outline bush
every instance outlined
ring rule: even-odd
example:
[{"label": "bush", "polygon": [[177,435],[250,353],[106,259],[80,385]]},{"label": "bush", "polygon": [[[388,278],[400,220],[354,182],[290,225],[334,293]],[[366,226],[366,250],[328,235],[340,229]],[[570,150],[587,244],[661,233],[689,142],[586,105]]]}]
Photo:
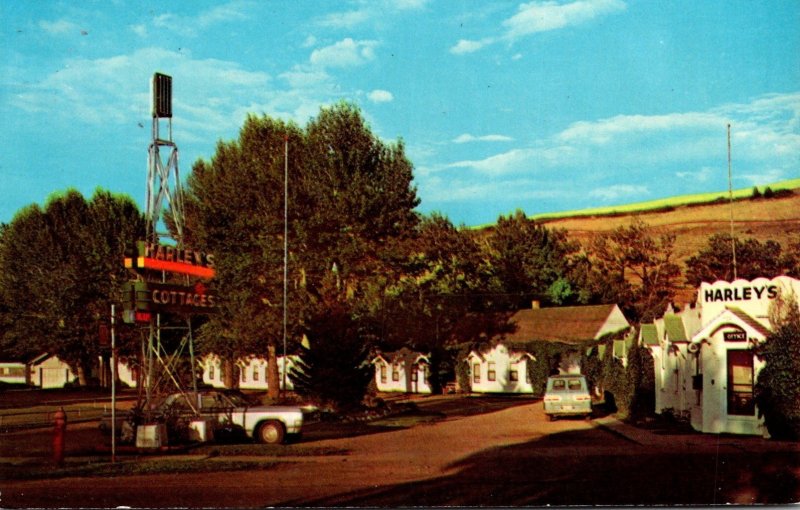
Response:
[{"label": "bush", "polygon": [[800,439],[800,379],[798,375],[800,371],[800,314],[795,301],[789,308],[789,312],[781,324],[770,334],[765,342],[756,348],[756,354],[766,363],[760,372],[754,390],[756,403],[760,415],[764,418],[767,429],[773,438],[796,440]]},{"label": "bush", "polygon": [[338,412],[348,412],[359,408],[372,378],[372,367],[368,363],[368,346],[356,323],[342,307],[334,305],[312,320],[309,325],[310,348],[303,348],[298,364],[290,370],[289,375],[293,382],[297,393],[314,401],[323,408],[331,408]]}]

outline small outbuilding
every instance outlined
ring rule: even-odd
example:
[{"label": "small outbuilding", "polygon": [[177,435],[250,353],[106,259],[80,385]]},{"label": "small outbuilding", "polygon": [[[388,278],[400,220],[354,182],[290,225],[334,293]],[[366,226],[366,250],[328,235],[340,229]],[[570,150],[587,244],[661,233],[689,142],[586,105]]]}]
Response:
[{"label": "small outbuilding", "polygon": [[63,361],[56,355],[44,353],[31,360],[28,365],[29,373],[29,384],[45,389],[52,388],[61,388],[69,383],[73,383],[77,377],[73,372],[69,365]]},{"label": "small outbuilding", "polygon": [[404,347],[396,351],[377,354],[372,360],[375,370],[375,382],[379,392],[395,392],[429,394],[432,392],[429,382],[430,361],[429,356]]},{"label": "small outbuilding", "polygon": [[532,308],[516,312],[508,321],[513,331],[495,336],[490,343],[494,346],[486,350],[473,350],[468,356],[471,390],[480,393],[530,393],[534,391],[529,377],[528,364],[538,362],[525,348],[526,344],[541,341],[575,345],[574,351],[561,358],[559,373],[580,373],[580,347],[607,334],[629,329],[630,325],[617,304],[540,308],[536,302]]}]

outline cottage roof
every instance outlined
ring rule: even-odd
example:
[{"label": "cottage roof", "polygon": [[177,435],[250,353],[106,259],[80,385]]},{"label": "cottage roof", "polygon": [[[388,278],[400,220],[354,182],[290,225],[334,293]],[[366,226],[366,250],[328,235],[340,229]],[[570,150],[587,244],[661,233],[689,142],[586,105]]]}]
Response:
[{"label": "cottage roof", "polygon": [[388,363],[400,363],[413,364],[422,362],[429,363],[428,356],[419,352],[410,349],[406,347],[402,347],[401,349],[392,352],[378,353],[373,359],[372,363],[376,362],[380,359]]},{"label": "cottage roof", "polygon": [[535,341],[550,341],[577,344],[597,338],[602,335],[602,328],[618,306],[613,304],[602,305],[559,307],[528,309],[516,312],[508,321],[517,328],[512,332],[502,335],[501,340],[512,343],[525,343]]},{"label": "cottage roof", "polygon": [[667,315],[663,317],[667,339],[672,342],[688,342],[689,340],[681,317],[676,315]]},{"label": "cottage roof", "polygon": [[655,324],[642,324],[640,333],[641,339],[642,344],[649,346],[659,346],[658,333]]},{"label": "cottage roof", "polygon": [[767,328],[751,316],[739,308],[735,307],[727,307],[727,311],[728,310],[748,325],[766,337],[770,334],[769,328]]}]

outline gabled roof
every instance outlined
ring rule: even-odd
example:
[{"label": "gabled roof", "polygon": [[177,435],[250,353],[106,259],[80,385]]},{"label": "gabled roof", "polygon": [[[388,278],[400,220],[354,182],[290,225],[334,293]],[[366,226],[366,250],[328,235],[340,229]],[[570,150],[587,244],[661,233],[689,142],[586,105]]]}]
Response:
[{"label": "gabled roof", "polygon": [[688,342],[689,340],[685,330],[683,322],[680,316],[672,315],[665,315],[664,320],[665,328],[667,339],[672,342]]},{"label": "gabled roof", "polygon": [[510,324],[517,326],[515,330],[500,337],[504,341],[510,343],[525,343],[535,341],[550,341],[577,344],[598,338],[606,322],[618,306],[613,304],[600,305],[561,307],[554,307],[522,310],[515,313],[509,320]]},{"label": "gabled roof", "polygon": [[376,363],[378,360],[382,360],[387,363],[391,364],[396,363],[403,362],[410,365],[422,362],[426,363],[430,363],[428,356],[419,352],[410,349],[406,347],[404,347],[396,351],[383,353],[379,353],[373,358],[372,363]]},{"label": "gabled roof", "polygon": [[738,322],[740,327],[747,326],[765,338],[770,334],[770,330],[745,312],[738,308],[734,307],[726,307],[725,310],[710,321],[702,328],[693,335],[692,341],[697,342],[701,341],[706,337],[712,334],[727,323],[734,324]]},{"label": "gabled roof", "polygon": [[642,344],[648,346],[659,346],[658,333],[655,324],[642,324],[641,327],[640,336]]},{"label": "gabled roof", "polygon": [[728,312],[729,311],[748,325],[766,337],[770,334],[770,330],[768,329],[759,322],[739,308],[735,307],[727,307]]}]

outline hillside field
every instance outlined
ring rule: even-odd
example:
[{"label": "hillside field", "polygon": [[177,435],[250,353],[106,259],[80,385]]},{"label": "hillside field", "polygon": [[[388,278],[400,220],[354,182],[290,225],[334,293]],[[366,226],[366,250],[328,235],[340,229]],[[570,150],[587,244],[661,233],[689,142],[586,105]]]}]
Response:
[{"label": "hillside field", "polygon": [[[706,246],[708,237],[716,233],[730,233],[731,204],[727,201],[700,205],[684,205],[660,211],[603,215],[568,217],[553,219],[543,219],[539,222],[551,229],[564,229],[572,239],[580,241],[583,246],[587,245],[592,236],[631,224],[634,217],[638,216],[653,229],[653,233],[672,232],[676,235],[675,254],[680,264]],[[793,195],[779,198],[742,199],[733,201],[734,234],[740,239],[754,238],[760,241],[773,240],[779,242],[785,250],[789,247],[789,240],[800,241],[800,189],[795,189]],[[687,288],[676,299],[683,304],[695,300],[695,289]]]}]

